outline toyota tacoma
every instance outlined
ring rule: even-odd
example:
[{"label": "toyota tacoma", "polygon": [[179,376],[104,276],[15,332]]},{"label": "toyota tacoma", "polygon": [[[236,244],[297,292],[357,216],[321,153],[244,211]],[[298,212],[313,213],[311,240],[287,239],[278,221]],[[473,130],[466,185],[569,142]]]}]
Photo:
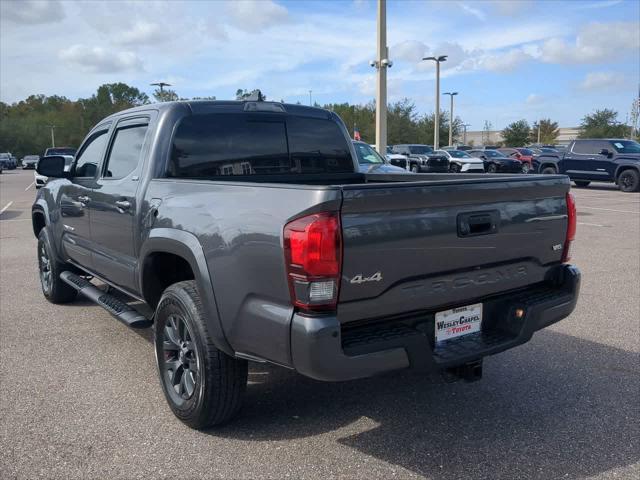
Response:
[{"label": "toyota tacoma", "polygon": [[536,331],[559,321],[575,309],[581,273],[568,262],[576,225],[576,211],[566,175],[380,174],[359,173],[357,157],[344,124],[335,113],[317,108],[249,99],[245,101],[195,101],[146,105],[114,114],[95,125],[81,145],[68,172],[63,155],[43,157],[36,169],[50,180],[38,192],[31,214],[43,295],[52,303],[66,303],[83,294],[130,328],[153,328],[159,380],[170,408],[187,425],[199,429],[229,421],[239,411],[247,383],[248,362],[270,362],[322,381],[346,381],[409,368],[426,373],[440,372],[448,378],[480,379],[483,358],[527,342]]}]

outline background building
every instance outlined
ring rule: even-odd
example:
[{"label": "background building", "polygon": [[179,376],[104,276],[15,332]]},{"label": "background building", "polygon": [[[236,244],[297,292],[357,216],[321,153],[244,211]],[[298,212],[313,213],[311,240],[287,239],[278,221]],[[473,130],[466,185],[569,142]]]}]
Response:
[{"label": "background building", "polygon": [[[494,145],[503,141],[502,135],[500,130],[495,130],[487,131],[481,130],[479,131],[467,131],[466,136],[466,143],[469,145],[479,146],[484,145]],[[580,127],[561,127],[559,130],[559,134],[555,144],[567,145],[579,135]]]}]

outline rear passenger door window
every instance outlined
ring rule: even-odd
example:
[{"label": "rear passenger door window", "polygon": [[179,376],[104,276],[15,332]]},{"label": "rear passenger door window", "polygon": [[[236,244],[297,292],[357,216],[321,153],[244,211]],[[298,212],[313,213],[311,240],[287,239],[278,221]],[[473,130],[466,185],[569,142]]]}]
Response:
[{"label": "rear passenger door window", "polygon": [[581,141],[575,143],[573,147],[572,152],[573,153],[581,155],[592,155],[598,153],[597,147],[598,141]]},{"label": "rear passenger door window", "polygon": [[119,124],[114,133],[112,144],[107,161],[103,170],[103,178],[107,179],[116,180],[121,179],[126,177],[136,170],[140,161],[145,138],[148,128],[148,124],[146,120],[135,120]]}]

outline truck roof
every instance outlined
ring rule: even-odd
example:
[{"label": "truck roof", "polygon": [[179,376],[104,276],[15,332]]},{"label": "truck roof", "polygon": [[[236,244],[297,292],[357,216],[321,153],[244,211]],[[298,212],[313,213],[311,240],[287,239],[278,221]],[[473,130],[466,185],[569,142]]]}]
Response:
[{"label": "truck roof", "polygon": [[241,101],[225,100],[190,100],[186,101],[163,102],[143,105],[120,111],[111,115],[106,118],[116,118],[120,116],[141,111],[156,110],[162,113],[186,108],[190,110],[194,113],[239,113],[245,111],[263,111],[277,113],[284,113],[303,116],[322,118],[329,118],[334,114],[328,110],[317,107],[306,106],[297,104],[291,104],[278,102],[245,100]]}]

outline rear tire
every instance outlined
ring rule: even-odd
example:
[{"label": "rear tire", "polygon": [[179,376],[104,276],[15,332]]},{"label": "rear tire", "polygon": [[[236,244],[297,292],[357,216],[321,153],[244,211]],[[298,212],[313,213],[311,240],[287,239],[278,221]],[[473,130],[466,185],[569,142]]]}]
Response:
[{"label": "rear tire", "polygon": [[47,300],[54,304],[67,303],[73,301],[77,295],[77,290],[70,286],[60,279],[60,273],[66,270],[73,270],[72,266],[58,260],[54,252],[47,228],[42,228],[38,236],[38,262],[41,287],[44,295]]},{"label": "rear tire", "polygon": [[590,181],[586,181],[574,180],[574,184],[578,187],[579,187],[583,188],[588,186],[591,182]]},{"label": "rear tire", "polygon": [[460,165],[459,165],[455,163],[451,163],[449,167],[449,172],[452,173],[459,173],[461,169]]},{"label": "rear tire", "polygon": [[248,361],[232,358],[215,347],[207,326],[206,316],[194,281],[183,281],[170,286],[164,292],[156,309],[155,322],[155,347],[159,376],[166,400],[176,417],[191,428],[202,429],[227,422],[237,414],[241,407],[247,383]]},{"label": "rear tire", "polygon": [[545,167],[541,170],[541,174],[556,174],[557,172],[557,171],[554,167],[548,166],[546,167]]},{"label": "rear tire", "polygon": [[497,168],[496,164],[492,163],[488,165],[487,170],[486,168],[487,173],[497,173]]},{"label": "rear tire", "polygon": [[620,190],[627,193],[640,191],[640,175],[637,170],[631,169],[627,169],[620,174],[618,178],[618,185]]},{"label": "rear tire", "polygon": [[411,172],[416,173],[418,173],[419,172],[417,164],[413,164],[412,166],[411,164]]},{"label": "rear tire", "polygon": [[522,162],[522,165],[521,170],[523,174],[528,174],[530,170],[530,166],[529,163],[525,162]]}]

